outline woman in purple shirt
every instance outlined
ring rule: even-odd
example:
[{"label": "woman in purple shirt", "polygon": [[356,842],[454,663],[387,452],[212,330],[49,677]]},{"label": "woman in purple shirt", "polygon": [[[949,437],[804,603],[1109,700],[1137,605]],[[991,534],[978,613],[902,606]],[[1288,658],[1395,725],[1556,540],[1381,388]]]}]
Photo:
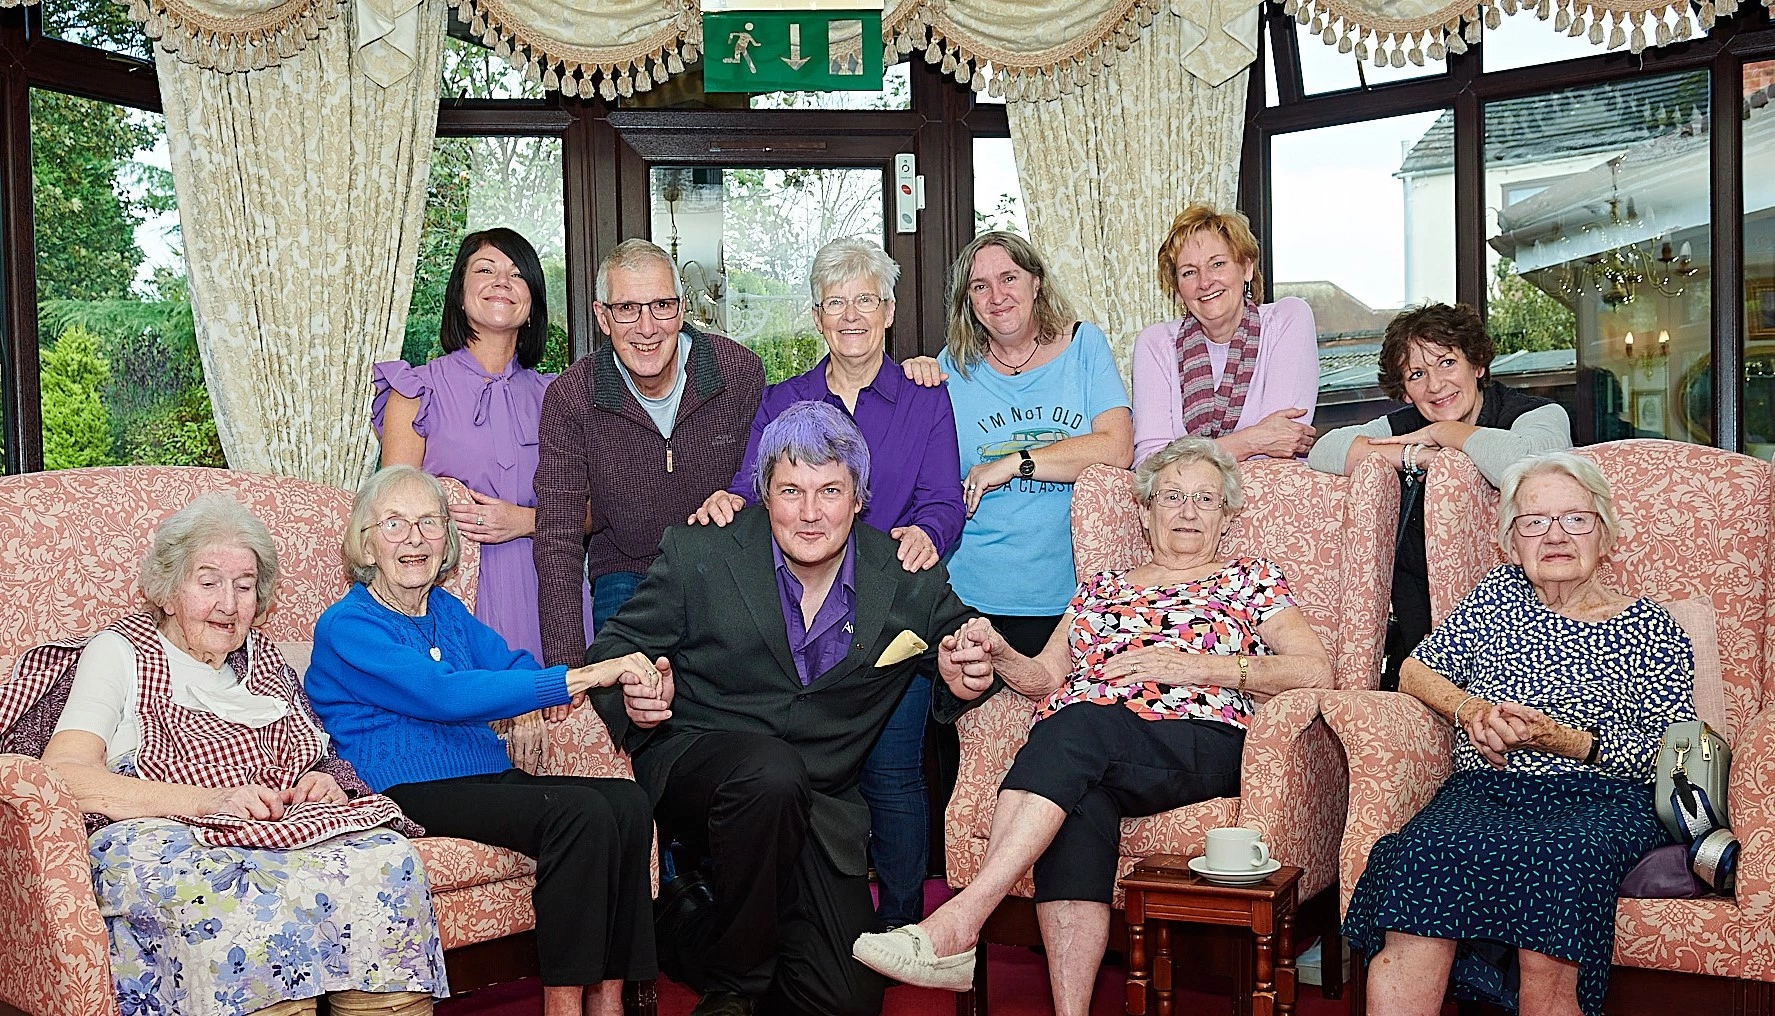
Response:
[{"label": "woman in purple shirt", "polygon": [[[689,522],[725,526],[739,509],[755,499],[759,441],[766,427],[792,403],[811,400],[828,403],[853,417],[869,450],[868,500],[861,519],[899,541],[898,559],[909,573],[933,567],[958,541],[965,519],[954,416],[947,391],[933,375],[930,388],[909,379],[885,353],[886,331],[895,318],[893,294],[900,268],[877,244],[855,237],[829,241],[814,257],[810,271],[814,318],[830,353],[808,372],[767,387],[754,421],[744,459],[728,490],[713,493]],[[871,852],[880,891],[878,918],[888,928],[914,923],[923,916],[922,884],[928,858],[928,814],[922,770],[923,739],[931,692],[928,676],[915,679],[866,764],[859,787],[871,809]]]},{"label": "woman in purple shirt", "polygon": [[1292,297],[1262,305],[1263,281],[1257,266],[1260,250],[1246,219],[1240,212],[1222,213],[1207,203],[1193,203],[1177,216],[1157,256],[1160,287],[1183,307],[1184,317],[1151,325],[1137,335],[1132,365],[1132,396],[1136,463],[1184,435],[1209,437],[1240,461],[1256,456],[1293,457],[1304,455],[1314,441],[1313,412],[1318,392],[1317,333],[1312,311],[1304,301]]},{"label": "woman in purple shirt", "polygon": [[[474,615],[512,645],[542,659],[536,576],[532,555],[539,416],[544,391],[553,377],[534,370],[545,352],[548,318],[541,263],[532,245],[514,230],[498,228],[469,234],[462,243],[446,289],[440,343],[446,354],[417,367],[395,360],[374,365],[372,421],[382,439],[381,466],[410,465],[467,485],[476,504],[450,506],[462,537],[483,545]],[[535,761],[542,748],[540,715],[520,717],[514,739],[520,761],[525,752]],[[589,588],[585,608],[587,644],[592,637]]]}]

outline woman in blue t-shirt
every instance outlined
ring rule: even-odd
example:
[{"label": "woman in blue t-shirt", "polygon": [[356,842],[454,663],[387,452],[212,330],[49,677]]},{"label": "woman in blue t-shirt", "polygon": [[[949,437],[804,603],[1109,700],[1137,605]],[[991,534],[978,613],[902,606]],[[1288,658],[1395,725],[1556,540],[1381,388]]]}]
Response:
[{"label": "woman in blue t-shirt", "polygon": [[952,585],[961,600],[990,617],[998,631],[1020,652],[1039,653],[1077,588],[1069,523],[1073,483],[1085,467],[1100,462],[1127,469],[1133,461],[1133,432],[1129,398],[1103,331],[1094,324],[1078,321],[1033,247],[1017,234],[996,231],[981,234],[962,251],[950,273],[948,339],[940,360],[954,411],[968,520],[948,566]]}]

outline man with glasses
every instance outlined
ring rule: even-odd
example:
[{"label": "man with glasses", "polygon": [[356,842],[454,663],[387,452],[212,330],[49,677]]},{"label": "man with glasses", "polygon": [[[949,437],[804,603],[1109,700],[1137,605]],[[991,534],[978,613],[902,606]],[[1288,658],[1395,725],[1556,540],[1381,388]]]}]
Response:
[{"label": "man with glasses", "polygon": [[580,576],[592,581],[594,622],[599,627],[627,601],[654,560],[664,528],[687,518],[712,491],[726,487],[739,465],[765,380],[759,356],[728,338],[699,331],[684,322],[681,285],[669,254],[644,239],[629,239],[612,250],[598,267],[594,313],[606,340],[560,375],[545,393],[540,416],[534,547],[544,656],[548,665],[579,662],[586,650]]}]

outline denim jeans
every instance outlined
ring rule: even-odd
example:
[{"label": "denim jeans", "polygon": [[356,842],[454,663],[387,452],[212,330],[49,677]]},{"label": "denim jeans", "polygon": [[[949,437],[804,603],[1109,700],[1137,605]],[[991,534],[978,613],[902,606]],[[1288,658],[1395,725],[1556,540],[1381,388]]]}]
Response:
[{"label": "denim jeans", "polygon": [[626,604],[635,592],[643,576],[639,574],[627,572],[613,572],[598,576],[593,582],[592,599],[595,629],[599,629]]},{"label": "denim jeans", "polygon": [[871,811],[871,854],[879,890],[877,917],[885,927],[917,923],[924,915],[923,883],[927,873],[929,847],[928,808],[923,770],[924,738],[932,691],[931,680],[922,674],[913,680],[868,758],[860,780],[860,789]]}]

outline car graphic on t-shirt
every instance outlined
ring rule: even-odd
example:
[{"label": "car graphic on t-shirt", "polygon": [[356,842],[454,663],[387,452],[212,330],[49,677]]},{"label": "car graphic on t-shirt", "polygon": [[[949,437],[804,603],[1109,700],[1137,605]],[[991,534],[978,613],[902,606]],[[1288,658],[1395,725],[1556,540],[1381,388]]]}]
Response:
[{"label": "car graphic on t-shirt", "polygon": [[1023,430],[1014,432],[1009,439],[979,446],[977,450],[982,462],[986,462],[1012,455],[1024,450],[1035,450],[1065,440],[1073,435],[1065,431],[1051,428]]}]

